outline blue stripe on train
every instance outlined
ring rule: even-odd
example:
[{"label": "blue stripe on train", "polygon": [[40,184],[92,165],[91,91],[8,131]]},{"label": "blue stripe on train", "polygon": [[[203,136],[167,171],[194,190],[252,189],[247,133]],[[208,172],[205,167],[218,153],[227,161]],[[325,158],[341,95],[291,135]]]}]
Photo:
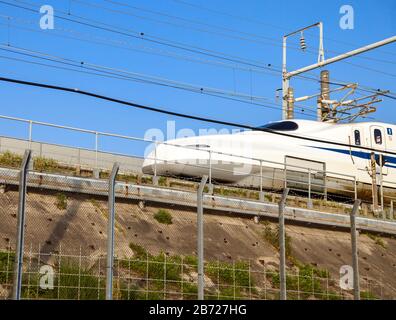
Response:
[{"label": "blue stripe on train", "polygon": [[[310,146],[312,148],[320,149],[338,153],[349,155],[351,155],[355,157],[368,160],[371,158],[371,154],[367,152],[359,151],[354,151],[342,149],[327,148]],[[396,168],[396,166],[389,165],[392,164],[396,164],[396,157],[384,156],[385,163],[385,167]],[[378,159],[378,155],[376,155],[377,160]]]}]

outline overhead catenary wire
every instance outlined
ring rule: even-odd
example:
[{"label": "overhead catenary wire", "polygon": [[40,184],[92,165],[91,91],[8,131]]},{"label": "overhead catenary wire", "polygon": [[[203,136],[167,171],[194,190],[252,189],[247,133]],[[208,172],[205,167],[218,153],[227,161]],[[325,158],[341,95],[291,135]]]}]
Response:
[{"label": "overhead catenary wire", "polygon": [[[117,79],[122,80],[131,80],[139,82],[143,82],[153,84],[157,84],[184,90],[183,88],[179,88],[175,86],[165,85],[166,84],[155,83],[150,81],[146,81],[139,79],[133,78],[135,79],[127,79],[124,77],[120,77],[116,75],[112,76],[108,76],[108,77]],[[304,113],[305,111],[310,112],[312,111],[310,109],[309,111],[310,106],[296,106],[301,109],[302,109],[302,112],[295,112],[301,114],[306,114],[307,116],[311,116],[310,114]],[[214,97],[225,98],[215,94],[210,94],[207,92],[204,94],[209,95]],[[79,70],[63,68],[64,70],[68,70],[76,72],[80,72],[82,70]],[[86,72],[88,74],[100,76],[105,76],[102,74],[94,73],[90,73]],[[246,101],[244,101],[236,99],[228,99],[234,101],[246,103]],[[269,108],[278,109],[267,105],[271,103],[267,101],[265,107]],[[54,68],[54,66],[41,64],[44,66]],[[18,60],[21,62],[31,63],[33,62]],[[258,105],[260,104],[251,103],[250,104]],[[3,59],[7,57],[2,57]]]},{"label": "overhead catenary wire", "polygon": [[[276,38],[264,37],[267,41],[271,41],[271,43],[265,42],[259,40],[238,36],[216,32],[208,30],[193,28],[189,27],[191,29],[196,31],[210,33],[221,36],[225,37],[232,38],[239,40],[252,42],[258,44],[269,45],[273,46],[282,47],[282,46]],[[158,23],[163,23],[167,24],[176,25],[166,21],[162,21],[155,19],[150,18],[137,15],[127,11],[123,11],[117,10],[80,0],[73,0],[77,3],[92,7],[98,8],[110,12],[133,16],[144,20],[151,20]],[[385,71],[367,67],[355,63],[351,63],[346,61],[342,61],[341,63],[345,63],[350,65],[354,67],[389,76],[396,77],[396,75],[391,74]],[[379,62],[391,64],[396,64],[396,62],[392,61],[381,60],[369,57],[358,56],[354,58],[362,59]],[[136,7],[128,4],[117,1],[104,0],[111,3],[115,3],[119,5],[136,8]],[[300,49],[298,46],[290,46],[289,44],[288,48],[300,51]],[[304,50],[311,54],[316,55],[317,53],[312,50]],[[176,24],[178,27],[189,28],[185,25]],[[333,50],[325,50],[327,52],[341,53]]]},{"label": "overhead catenary wire", "polygon": [[[305,110],[306,111],[310,112],[310,110],[311,106],[306,106],[296,105],[296,107],[302,109],[304,113]],[[25,62],[29,63],[31,62],[23,60],[18,60],[21,62]],[[54,35],[54,33],[50,32],[52,33],[45,33],[48,35]],[[118,77],[117,79],[125,80],[123,77],[122,79]],[[250,96],[246,97],[251,99],[249,100],[253,100],[250,98],[253,96]],[[271,102],[267,101],[265,102],[268,104]],[[73,71],[78,71],[79,73],[79,70],[70,70]],[[7,46],[7,48],[10,48],[12,46]],[[4,59],[8,57],[1,57]],[[47,65],[42,65],[45,66],[49,66]],[[206,91],[205,94],[208,94]],[[52,67],[54,66],[50,66],[48,67]],[[100,74],[96,74],[94,75],[98,75]],[[20,21],[19,18],[18,21]],[[59,29],[59,28],[60,27],[56,28]],[[138,81],[137,78],[136,81]],[[304,114],[303,113],[299,113],[302,114]],[[36,31],[38,32],[37,29]],[[200,92],[203,93],[205,92]],[[19,26],[18,28],[20,28]],[[23,29],[25,29],[24,27]],[[141,82],[143,82],[142,80]],[[271,104],[273,104],[272,102]],[[312,108],[314,108],[313,106]]]},{"label": "overhead catenary wire", "polygon": [[[189,23],[201,25],[216,29],[222,30],[247,36],[258,39],[263,39],[273,41],[277,41],[276,39],[266,36],[250,33],[252,32],[245,32],[231,28],[217,25],[210,24],[201,20],[188,19],[184,17],[177,16],[158,11],[140,7],[123,2],[119,1],[109,0],[103,0],[106,2],[118,5],[124,7],[131,8],[135,10],[146,12],[164,17]],[[77,1],[82,2],[81,0]]]},{"label": "overhead catenary wire", "polygon": [[[306,76],[299,76],[299,78],[309,80],[320,82],[320,80],[315,79],[317,78],[313,78]],[[338,86],[342,86],[346,84],[344,83],[338,83],[334,81],[330,83]],[[391,98],[392,99],[396,99],[393,96],[385,94],[379,93],[381,95],[385,97]],[[371,90],[371,92],[379,92],[376,90],[367,88],[367,90]],[[273,69],[271,70],[281,72],[280,70],[276,70],[273,68],[268,68],[268,67],[265,69]],[[308,109],[308,107],[304,107],[304,111],[306,109]],[[0,1],[0,2],[4,2],[5,1]],[[256,66],[259,67],[261,66]],[[108,31],[107,29],[106,31]]]},{"label": "overhead catenary wire", "polygon": [[[207,49],[200,47],[189,45],[159,37],[152,36],[147,34],[146,33],[114,26],[98,21],[74,15],[74,17],[81,19],[77,20],[70,17],[65,17],[55,14],[54,17],[66,21],[101,30],[146,41],[157,44],[171,47],[189,52],[208,56],[232,62],[251,66],[274,71],[274,69],[259,62],[251,60],[247,60],[238,56],[225,54],[225,53]],[[0,0],[1,3],[35,13],[39,12],[30,8]],[[278,70],[277,72],[282,72]],[[84,20],[86,21],[79,21]]]},{"label": "overhead catenary wire", "polygon": [[[117,48],[157,55],[188,61],[221,67],[231,69],[236,69],[244,71],[270,75],[275,76],[279,76],[279,70],[265,70],[254,67],[250,67],[237,64],[232,64],[220,61],[204,59],[202,58],[189,55],[184,55],[173,52],[146,46],[131,46],[129,42],[118,40],[90,34],[91,33],[77,31],[69,28],[64,28],[58,25],[55,32],[45,33],[46,36],[56,37],[60,37],[68,39],[72,39]],[[28,20],[15,17],[3,16],[3,18],[15,20],[18,23],[11,26],[17,29],[39,33],[42,31],[32,28],[22,27],[21,24],[25,24],[36,25],[36,21]],[[68,35],[59,34],[59,31],[70,34],[70,36]]]},{"label": "overhead catenary wire", "polygon": [[[129,79],[161,85],[173,87],[174,88],[186,90],[203,94],[215,94],[218,96],[225,94],[232,96],[239,96],[234,92],[223,92],[203,87],[194,87],[182,86],[183,84],[172,81],[168,83],[159,81],[168,79],[158,78],[140,74],[130,72],[125,70],[117,69],[105,66],[92,64],[88,62],[80,60],[79,61],[57,56],[54,56],[35,51],[28,50],[24,48],[20,48],[11,46],[4,46],[0,45],[0,50],[24,55],[45,60],[68,65],[74,67],[82,68],[90,70],[104,72],[108,74],[120,77],[123,79]],[[258,97],[247,95],[241,95],[240,98],[250,99],[250,101],[245,101],[250,104],[252,100]],[[255,103],[257,105],[271,108],[273,107]],[[279,109],[279,105],[277,107],[273,109]],[[303,109],[307,107],[299,107]],[[261,99],[265,99],[263,96]]]},{"label": "overhead catenary wire", "polygon": [[[233,33],[237,33],[243,35],[258,39],[262,39],[273,42],[271,44],[263,42],[261,44],[267,44],[275,46],[282,47],[282,45],[278,39],[273,37],[265,36],[254,34],[220,26],[210,24],[195,20],[187,19],[186,18],[168,14],[140,7],[123,2],[119,1],[111,0],[103,0],[106,2],[129,8],[140,11],[147,12],[166,17],[187,22],[190,23],[204,25],[213,28],[228,31]],[[370,57],[358,56],[355,58],[385,63],[390,64],[396,64],[396,61],[391,61],[382,59],[378,59]],[[95,6],[94,5],[85,1],[81,0],[74,0],[75,2],[91,6]],[[339,54],[340,52],[326,49],[325,52],[330,53],[335,53]],[[239,39],[248,41],[257,42],[256,40],[245,38],[239,38]],[[105,7],[95,5],[105,10],[114,11],[114,9],[110,9]],[[131,12],[127,11],[116,11],[124,14],[132,14]],[[293,49],[300,50],[300,47],[296,45],[296,46],[288,46]],[[210,33],[212,32],[208,30],[196,29],[199,31]],[[184,28],[188,28],[188,26],[184,25],[175,25]],[[308,50],[306,51],[314,54],[318,54],[314,51]],[[167,23],[167,22],[155,20],[158,22],[163,23]],[[138,18],[147,19],[147,17],[140,17]],[[219,33],[215,33],[213,34],[223,35]],[[354,66],[360,67],[358,64]]]},{"label": "overhead catenary wire", "polygon": [[73,93],[82,95],[135,108],[149,111],[193,120],[245,129],[260,131],[275,135],[296,139],[326,144],[363,150],[380,153],[384,153],[396,156],[396,150],[387,149],[386,151],[373,148],[353,145],[336,141],[319,139],[318,138],[292,134],[279,131],[275,131],[267,128],[259,127],[227,121],[214,119],[172,111],[164,109],[141,104],[120,99],[92,92],[81,90],[77,88],[71,88],[60,86],[37,82],[28,81],[4,77],[0,77],[0,81],[16,84],[60,91]]},{"label": "overhead catenary wire", "polygon": [[[70,14],[66,17],[55,15],[57,17],[64,20],[81,24],[87,26],[104,30],[104,31],[113,32],[127,36],[129,36],[143,40],[163,45],[170,46],[177,49],[184,50],[195,53],[202,54],[232,62],[239,63],[254,67],[275,71],[280,73],[282,72],[281,68],[276,69],[269,65],[264,65],[260,62],[243,58],[233,55],[228,55],[221,52],[205,49],[205,48],[188,45],[178,42],[167,39],[147,35],[147,34],[131,30],[128,30],[105,23],[80,16],[74,15],[75,17],[90,22],[83,22],[71,19]],[[35,9],[32,9],[17,5],[8,3],[4,1],[0,1],[2,3],[20,8],[22,9],[29,10],[36,13]],[[33,4],[18,0],[19,3],[27,4],[31,6],[35,5]],[[106,26],[105,28],[102,26],[93,25],[92,22],[101,24]],[[299,78],[309,79],[309,77],[300,75]],[[60,10],[56,10],[58,12],[65,13]],[[132,32],[136,34],[126,33],[124,32]],[[164,41],[171,41],[168,43],[162,41]],[[109,29],[108,27],[112,28],[114,29]],[[355,63],[354,66],[358,66]]]},{"label": "overhead catenary wire", "polygon": [[[221,53],[215,52],[218,54],[213,55],[211,50],[203,49],[211,53],[208,54],[207,52],[196,52],[195,47],[192,47],[194,52],[211,56],[217,58],[224,59],[231,62],[240,63],[255,67],[273,71],[281,73],[282,72],[280,69],[278,70],[272,67],[260,65],[260,62],[249,62],[241,60],[235,60],[226,56],[222,56],[216,55]],[[119,33],[123,35],[129,36],[140,39],[150,41],[150,39],[140,37],[133,34],[127,33],[123,31],[115,30],[107,28],[104,28],[100,26],[94,25],[65,17],[59,17],[62,19],[91,27],[100,29],[111,32]],[[32,9],[17,5],[8,3],[3,1],[0,1],[2,3],[13,6],[30,11],[36,13],[36,11]],[[314,81],[321,82],[320,80],[308,76],[298,75],[299,78]],[[340,86],[344,86],[346,83],[336,83],[334,80],[331,84]],[[153,41],[157,43],[164,44],[159,41]],[[188,48],[182,48],[186,50],[191,50]],[[386,97],[391,97],[386,95],[382,95]],[[243,59],[244,58],[236,57],[239,59]],[[230,57],[235,57],[234,55]],[[102,24],[102,22],[98,22]],[[374,89],[370,89],[373,90],[374,93]],[[175,47],[178,48],[178,46]]]},{"label": "overhead catenary wire", "polygon": [[[366,70],[372,72],[381,74],[392,77],[396,77],[396,74],[394,74],[381,70],[361,65],[356,63],[352,63],[347,61],[341,61],[341,63],[347,64],[356,68],[358,68]],[[200,8],[207,11],[211,11],[216,13],[218,14],[231,16],[235,18],[235,17],[239,19],[245,20],[245,19],[237,16],[225,14],[219,11],[206,8],[199,5],[188,3],[189,2],[174,0],[177,2],[183,3],[183,4]],[[378,62],[389,64],[396,64],[396,61],[392,61],[363,56],[357,56],[354,58],[360,59]],[[332,53],[341,54],[341,52],[333,50],[329,50],[327,49],[326,48],[325,53]],[[304,50],[307,52],[311,54],[318,54],[314,51],[310,50]],[[298,47],[294,47],[289,45],[288,48],[298,50],[300,49]],[[112,2],[114,1],[106,0],[104,1],[108,1]],[[278,44],[274,45],[280,46],[282,45]]]},{"label": "overhead catenary wire", "polygon": [[[142,79],[127,79],[124,77],[122,77],[115,75],[112,76],[107,74],[106,77],[122,80],[131,80],[133,81],[146,83],[153,84],[159,84],[153,82],[141,80]],[[299,114],[305,114],[306,116],[315,117],[312,115],[308,114],[312,110],[309,110],[310,106],[296,106],[302,110],[302,112],[295,112]],[[211,96],[221,98],[227,98],[216,94],[210,94],[206,92],[205,94]],[[270,104],[274,104],[267,101],[265,107],[274,109],[278,109],[278,107],[272,107],[267,105]],[[105,75],[101,74],[90,72],[92,73],[85,72],[85,73],[97,76],[103,76]],[[235,99],[228,98],[228,100],[232,100],[238,102],[247,103],[246,101]],[[158,85],[166,86],[179,89],[184,89],[169,85],[160,84]],[[80,70],[72,70],[65,68],[62,69],[67,70],[80,72]],[[248,103],[250,104],[262,106],[264,106],[256,103]],[[43,65],[44,66],[53,68],[55,66]],[[26,61],[20,61],[23,62],[31,63],[32,62]],[[308,113],[304,113],[307,111]],[[314,111],[311,112],[314,113]]]},{"label": "overhead catenary wire", "polygon": [[[183,0],[172,0],[173,2],[181,4],[185,6],[193,7],[200,10],[210,12],[219,15],[233,18],[238,20],[265,26],[277,29],[284,31],[290,31],[289,29],[283,26],[276,25],[267,23],[267,22],[257,19],[249,17],[245,17],[240,15],[232,14],[215,9],[206,7],[199,4],[193,3]],[[349,46],[358,46],[352,43],[334,39],[326,36],[324,39],[332,42],[341,44]],[[380,52],[391,55],[393,58],[395,54],[393,52],[389,52],[382,50],[377,50]],[[310,36],[313,36],[309,33],[313,31],[308,30],[304,33]]]},{"label": "overhead catenary wire", "polygon": [[266,22],[261,21],[251,18],[241,16],[220,11],[215,9],[209,8],[206,7],[195,3],[191,3],[186,1],[180,0],[172,0],[175,2],[183,5],[192,7],[197,8],[200,10],[202,10],[214,13],[220,15],[230,17],[238,20],[251,22],[256,23],[281,30],[285,31],[287,28],[274,25],[275,24],[270,24]]},{"label": "overhead catenary wire", "polygon": [[[243,71],[269,75],[278,77],[281,72],[280,69],[267,70],[254,67],[227,63],[214,60],[209,60],[196,57],[178,54],[172,52],[160,50],[150,47],[131,47],[127,42],[95,36],[89,33],[77,31],[67,28],[62,28],[59,24],[54,32],[44,34],[47,36],[56,37],[60,37],[68,39],[73,39],[85,42],[87,42],[135,51],[164,56],[177,59],[185,60],[193,62],[217,66],[227,68],[233,70],[241,70]],[[21,24],[28,24],[35,25],[36,21],[27,20],[15,17],[4,16],[4,18],[15,20],[18,23],[12,25],[14,28],[26,31],[39,33],[39,30],[30,28],[22,27]],[[317,81],[316,79],[308,77],[301,76],[301,80],[312,81]],[[71,36],[66,36],[56,32],[60,31],[71,34]],[[75,35],[87,37],[89,39],[76,37]]]},{"label": "overhead catenary wire", "polygon": [[[133,13],[129,11],[125,11],[114,9],[80,0],[74,0],[75,2],[86,6],[98,8],[109,12],[121,14],[130,16],[147,21],[153,21],[157,23],[164,24],[186,29],[190,29],[194,31],[211,34],[227,38],[234,39],[257,44],[268,45],[276,45],[280,46],[275,38],[265,37],[261,37],[261,39],[255,38],[257,39],[251,38],[245,35],[238,35],[205,29],[190,26],[183,24],[183,25],[167,21],[164,21],[145,16],[141,16]],[[129,4],[117,2],[110,1],[108,2],[114,3],[125,6],[130,6]],[[232,31],[240,33],[235,30]],[[263,41],[265,40],[268,42]]]},{"label": "overhead catenary wire", "polygon": [[2,46],[0,43],[0,49],[3,50],[20,54],[24,53],[28,53],[31,57],[35,57],[39,58],[44,57],[54,62],[62,63],[66,62],[82,68],[93,68],[111,72],[119,73],[122,75],[132,76],[144,80],[152,81],[153,83],[164,84],[169,84],[177,88],[182,88],[201,93],[205,93],[207,92],[230,96],[235,96],[240,98],[257,100],[258,101],[267,99],[268,98],[257,96],[252,96],[246,93],[242,93],[234,91],[228,91],[223,89],[215,88],[199,85],[200,86],[187,83],[150,75],[133,72],[124,69],[120,69],[103,65],[95,64],[89,62],[85,60],[78,60],[47,54],[42,52],[29,50],[25,48],[10,46]]},{"label": "overhead catenary wire", "polygon": [[[98,72],[92,72],[78,68],[74,69],[70,67],[66,67],[48,64],[19,58],[0,55],[0,59],[2,59],[19,62],[35,65],[45,67],[53,68],[59,70],[71,71],[85,74],[98,76],[115,79],[124,80],[128,80],[126,77],[107,74],[102,73]],[[137,82],[141,82],[146,83],[145,81],[139,81],[139,79],[134,80]]]},{"label": "overhead catenary wire", "polygon": [[[2,59],[19,62],[45,67],[52,68],[59,70],[71,71],[84,74],[97,76],[109,78],[114,79],[131,81],[143,83],[151,83],[151,82],[138,79],[132,79],[127,77],[101,73],[102,72],[92,72],[84,70],[80,68],[75,68],[58,66],[49,64],[32,61],[27,60],[18,58],[0,55],[0,59]],[[250,103],[246,101],[236,98],[226,97],[211,93],[206,93],[206,95],[214,97],[228,100],[241,103],[249,103],[250,105],[254,105],[264,107],[271,109],[280,110],[280,107],[276,107],[275,103],[267,102],[272,104],[273,106],[266,105],[262,105],[257,103]],[[313,118],[316,118],[316,115],[305,113],[305,111],[310,111],[309,108],[303,107],[299,107],[304,111],[298,112],[295,113],[303,115]],[[162,86],[167,86],[166,84]],[[311,112],[314,113],[314,111]]]},{"label": "overhead catenary wire", "polygon": [[[202,87],[196,87],[195,89],[181,86],[174,82],[172,83],[161,83],[155,78],[150,79],[149,77],[140,77],[139,79],[140,74],[132,73],[128,71],[116,69],[98,65],[91,64],[87,62],[74,60],[57,56],[54,56],[20,48],[4,46],[0,45],[0,50],[19,54],[48,61],[54,62],[73,67],[78,69],[72,69],[62,68],[65,70],[81,72],[81,69],[85,69],[96,72],[90,75],[105,76],[110,75],[111,77],[121,80],[129,80],[152,84],[174,88],[211,96],[234,101],[267,108],[271,109],[280,110],[280,106],[277,105],[268,101],[264,104],[251,100],[249,95],[244,99],[230,96],[226,96],[218,92],[202,90]],[[312,117],[315,115],[304,112],[306,111],[301,112],[296,111],[296,113]],[[297,106],[297,107],[310,112],[311,110],[305,106]],[[30,63],[30,61],[22,60],[18,61],[23,62]],[[53,67],[55,66],[42,64],[44,66]],[[14,52],[13,48],[17,49]],[[36,55],[41,53],[41,56]]]},{"label": "overhead catenary wire", "polygon": [[[65,67],[58,66],[42,63],[21,59],[0,55],[0,59],[4,59],[9,60],[31,64],[46,67],[62,70],[76,72],[91,75],[121,80],[132,81],[140,83],[151,84],[158,84],[153,82],[145,80],[138,79],[134,79],[130,77],[113,75],[100,72],[92,72],[83,70],[76,68],[76,69]],[[264,107],[271,109],[278,110],[281,108],[274,106],[263,105],[258,103],[251,103],[247,101],[236,98],[226,97],[213,93],[206,93],[206,95],[213,97],[224,99],[231,101],[242,103],[246,103],[257,106]],[[316,117],[314,115],[306,114],[302,112],[295,112],[298,114],[303,114],[314,119]],[[174,88],[181,89],[170,85],[160,84],[161,86]]]}]

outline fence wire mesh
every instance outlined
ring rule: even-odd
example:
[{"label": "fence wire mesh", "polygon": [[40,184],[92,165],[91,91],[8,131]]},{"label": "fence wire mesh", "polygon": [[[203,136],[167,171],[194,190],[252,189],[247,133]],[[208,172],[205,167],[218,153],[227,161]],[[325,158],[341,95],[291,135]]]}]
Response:
[{"label": "fence wire mesh", "polygon": [[[84,300],[101,300],[105,299],[106,266],[105,257],[99,257],[58,253],[42,254],[40,246],[33,249],[33,245],[24,255],[24,268],[22,290],[22,299],[61,299]],[[196,276],[197,262],[195,256],[184,256],[160,254],[155,256],[142,251],[141,255],[137,255],[132,258],[115,259],[115,267],[113,293],[113,299],[128,300],[142,300],[197,299],[197,285]],[[251,261],[223,262],[219,260],[205,263],[205,300],[258,300],[272,300],[279,299],[279,272],[275,269],[264,265],[261,269],[251,266]],[[312,299],[329,300],[354,299],[350,291],[340,289],[336,279],[331,276],[326,270],[318,270],[307,265],[298,270],[292,270],[287,273],[287,298],[291,300],[301,300]],[[2,263],[1,270],[2,298],[8,299],[7,291],[12,287],[12,266],[14,250],[1,251]],[[391,299],[384,292],[383,284],[375,280],[364,277],[361,281],[361,296],[362,300],[383,299]],[[53,283],[43,282],[43,275],[48,269],[48,265],[53,271]],[[48,258],[52,260],[49,265]]]},{"label": "fence wire mesh", "polygon": [[[108,181],[104,175],[102,180],[40,173],[36,171],[30,171],[27,178],[28,188],[26,200],[25,243],[23,250],[22,299],[105,299],[106,285],[106,249],[108,214]],[[198,299],[197,249],[197,182],[192,182],[187,185],[160,183],[159,187],[141,185],[118,177],[115,187],[116,196],[115,211],[115,258],[113,268],[113,299]],[[211,205],[221,202],[218,197],[226,198],[235,197],[240,203],[240,209],[249,210],[248,199],[239,197],[239,193],[212,195],[206,186],[205,191],[204,243],[205,261],[204,265],[205,299],[280,299],[278,230],[276,221],[243,216],[233,212],[214,214]],[[350,237],[346,232],[321,230],[289,225],[286,230],[287,278],[287,299],[353,299],[352,291],[340,288],[339,266],[350,265]],[[362,299],[383,299],[396,297],[395,282],[384,280],[394,271],[396,253],[394,240],[390,239],[381,244],[382,238],[360,234],[361,293]],[[13,283],[16,242],[16,220],[18,209],[18,170],[9,169],[1,171],[1,184],[5,186],[0,195],[1,212],[0,235],[0,298],[11,299]],[[164,189],[174,190],[170,199]],[[216,183],[215,188],[222,188],[221,184]],[[291,202],[296,201],[292,193]]]}]

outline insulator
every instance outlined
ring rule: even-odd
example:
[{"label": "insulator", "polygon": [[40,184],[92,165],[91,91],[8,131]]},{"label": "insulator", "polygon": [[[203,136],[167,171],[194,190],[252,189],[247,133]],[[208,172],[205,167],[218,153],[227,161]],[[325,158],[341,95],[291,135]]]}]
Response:
[{"label": "insulator", "polygon": [[300,46],[303,51],[305,51],[307,47],[305,42],[305,38],[302,36],[300,39]]}]

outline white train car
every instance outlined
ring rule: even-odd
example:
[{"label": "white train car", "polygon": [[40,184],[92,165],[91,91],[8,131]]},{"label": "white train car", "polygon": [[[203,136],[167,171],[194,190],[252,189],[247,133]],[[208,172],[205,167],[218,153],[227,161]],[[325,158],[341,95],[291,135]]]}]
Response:
[{"label": "white train car", "polygon": [[[334,182],[342,180],[356,180],[359,187],[358,192],[369,194],[371,190],[371,154],[374,149],[377,162],[377,174],[381,173],[383,177],[383,186],[387,189],[396,188],[396,125],[377,122],[367,122],[344,124],[303,120],[287,120],[268,124],[255,130],[246,131],[234,134],[214,135],[176,139],[157,146],[146,158],[143,165],[143,172],[152,174],[156,171],[157,175],[175,175],[197,177],[207,174],[210,168],[212,178],[236,184],[252,176],[265,176],[261,181],[265,187],[273,189],[280,188],[284,185],[285,170],[306,176],[307,169],[313,172],[313,180],[319,181],[326,174],[326,180],[333,178]],[[343,190],[333,185],[334,190],[339,193],[352,190]],[[289,179],[300,180],[296,174]]]}]

